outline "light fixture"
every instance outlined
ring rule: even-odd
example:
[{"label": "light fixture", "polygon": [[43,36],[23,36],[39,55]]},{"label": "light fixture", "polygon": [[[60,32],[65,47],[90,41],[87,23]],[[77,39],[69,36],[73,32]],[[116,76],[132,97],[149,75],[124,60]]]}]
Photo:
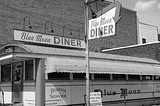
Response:
[{"label": "light fixture", "polygon": [[94,12],[91,7],[91,5],[89,5],[89,7],[91,11],[92,16],[93,20],[95,18],[97,18],[97,16]]},{"label": "light fixture", "polygon": [[[97,18],[97,16],[95,12],[93,10],[91,6],[91,4],[95,2],[96,4],[97,12],[98,10],[98,6],[97,1],[98,1],[102,2],[106,0],[95,0],[93,1],[87,2],[86,5],[88,5],[91,11],[92,16],[93,20],[95,18]],[[115,3],[115,0],[114,1]]]},{"label": "light fixture", "polygon": [[63,26],[63,37],[64,35],[65,28],[67,31],[67,26],[69,31],[68,34],[72,35],[71,26],[72,25],[67,24]]},{"label": "light fixture", "polygon": [[45,34],[47,29],[48,32],[47,27],[48,29],[47,25],[50,24],[51,26],[49,31],[52,33],[54,33],[53,26],[51,22],[49,21],[48,20],[45,24],[45,28],[44,30]]},{"label": "light fixture", "polygon": [[25,25],[26,27],[25,23],[26,25],[26,19],[28,19],[28,25],[29,29],[32,29],[32,27],[30,22],[30,18],[27,16],[26,16],[23,21],[23,30],[25,30]]}]

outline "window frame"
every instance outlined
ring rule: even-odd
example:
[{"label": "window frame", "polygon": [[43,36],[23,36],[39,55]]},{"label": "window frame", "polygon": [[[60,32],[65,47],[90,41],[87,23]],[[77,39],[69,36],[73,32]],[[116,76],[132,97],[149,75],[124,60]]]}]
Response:
[{"label": "window frame", "polygon": [[[110,74],[94,74],[94,80],[107,80],[105,81],[110,80],[111,80],[110,75]],[[105,76],[106,75],[106,79]],[[97,77],[97,78],[96,79],[96,77]]]},{"label": "window frame", "polygon": [[[140,75],[128,75],[128,80],[135,81],[133,80],[137,81],[141,80],[140,76],[141,77]],[[138,80],[137,77],[129,77],[131,76],[139,76]]]},{"label": "window frame", "polygon": [[[113,79],[112,80],[115,80],[116,82],[118,80],[122,81],[122,80],[127,80],[127,77],[126,77],[127,75],[126,74],[112,74],[112,77]],[[124,75],[125,76],[124,79],[121,78],[116,78],[116,76]],[[116,79],[115,78],[116,78]]]},{"label": "window frame", "polygon": [[[142,75],[142,80],[153,80],[153,79],[152,75]],[[151,79],[147,79],[146,77],[148,76],[152,78]],[[145,78],[144,79],[144,77],[145,77]]]},{"label": "window frame", "polygon": [[[25,60],[24,63],[24,76],[23,74],[24,78],[25,81],[30,81],[34,80],[34,72],[35,70],[34,69],[35,65],[34,67],[35,63],[34,65],[34,59],[30,59],[32,60]],[[26,79],[26,62],[28,61],[32,61],[32,79]]]},{"label": "window frame", "polygon": [[[12,80],[12,65],[10,64],[3,64],[3,66],[2,64],[0,68],[1,68],[0,71],[1,69],[0,73],[1,71],[1,76],[0,81],[3,82],[11,82]],[[2,67],[3,69],[2,65],[3,67],[5,65],[10,65],[10,79],[5,81],[6,80],[3,80],[4,75],[2,78],[3,73],[2,75],[3,70]]]},{"label": "window frame", "polygon": [[146,38],[142,38],[142,44],[146,43],[147,39],[146,41]]},{"label": "window frame", "polygon": [[[54,72],[50,73],[47,73],[48,75],[47,74],[48,78],[47,80],[70,80],[70,73],[66,72]],[[57,73],[56,77],[58,76],[58,73],[60,75],[64,75],[62,74],[66,75],[65,74],[69,76],[65,78],[50,78],[52,77],[50,77],[52,73],[53,75],[55,73],[56,75]],[[49,76],[49,74],[50,74],[50,75]]]}]

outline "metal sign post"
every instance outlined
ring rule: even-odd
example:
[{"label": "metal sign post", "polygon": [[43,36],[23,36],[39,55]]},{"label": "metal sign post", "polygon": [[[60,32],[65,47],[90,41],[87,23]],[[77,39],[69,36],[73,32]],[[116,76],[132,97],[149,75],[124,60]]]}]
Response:
[{"label": "metal sign post", "polygon": [[120,2],[116,1],[117,2],[112,3],[104,8],[98,12],[96,13],[97,17],[93,19],[90,19],[89,21],[88,34],[88,38],[89,40],[94,39],[100,38],[103,37],[114,36],[116,33],[116,23],[121,19],[120,14],[121,5]]},{"label": "metal sign post", "polygon": [[88,23],[89,25],[88,20],[88,0],[85,0],[85,7],[84,11],[85,23],[85,33],[86,47],[86,100],[87,106],[90,106],[90,83],[89,85],[90,81],[89,76],[90,69],[89,66],[90,68],[89,63],[89,50],[88,45],[89,47],[88,40]]},{"label": "metal sign post", "polygon": [[[102,37],[110,36],[115,35],[115,30],[116,24],[121,17],[119,16],[120,14],[121,5],[120,2],[116,1],[98,12],[96,15],[96,16],[99,16],[94,19],[89,20],[88,15],[88,11],[90,3],[96,2],[94,1],[88,2],[88,0],[85,0],[85,7],[84,11],[85,23],[85,34],[86,56],[86,100],[87,106],[90,106],[90,81],[89,76],[90,70],[89,53],[89,41],[90,39],[94,39]],[[103,1],[104,0],[99,0],[101,1]]]}]

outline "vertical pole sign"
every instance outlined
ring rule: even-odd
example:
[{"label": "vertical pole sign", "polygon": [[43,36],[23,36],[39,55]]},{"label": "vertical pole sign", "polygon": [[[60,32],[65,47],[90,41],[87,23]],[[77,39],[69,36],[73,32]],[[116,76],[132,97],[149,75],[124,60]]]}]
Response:
[{"label": "vertical pole sign", "polygon": [[89,64],[90,66],[89,61],[89,55],[88,40],[88,36],[89,38],[88,33],[88,26],[89,28],[88,24],[89,26],[88,19],[88,0],[85,0],[85,4],[84,2],[85,5],[84,10],[85,24],[85,36],[86,50],[86,102],[87,106],[90,106],[90,87],[89,80],[89,76],[90,70],[89,72],[90,68],[89,70],[90,67]]},{"label": "vertical pole sign", "polygon": [[121,6],[120,2],[116,1],[113,3],[112,3],[97,13],[97,15],[98,17],[94,19],[89,20],[89,39],[94,39],[102,37],[110,36],[115,35],[115,29],[116,25],[115,25],[121,17],[119,16],[120,12]]},{"label": "vertical pole sign", "polygon": [[[121,6],[120,2],[116,1],[113,3],[112,3],[103,9],[98,12],[97,15],[98,17],[94,19],[89,20],[89,23],[88,20],[88,0],[85,0],[85,7],[84,11],[85,23],[85,29],[86,45],[86,100],[87,106],[90,106],[90,103],[94,101],[90,101],[90,88],[89,75],[90,71],[89,56],[89,47],[88,49],[89,43],[88,45],[89,41],[88,40],[94,39],[102,37],[110,36],[115,35],[115,29],[116,25],[115,25],[121,17],[119,16],[120,12]],[[103,105],[101,104],[102,105],[97,105],[99,106]]]}]

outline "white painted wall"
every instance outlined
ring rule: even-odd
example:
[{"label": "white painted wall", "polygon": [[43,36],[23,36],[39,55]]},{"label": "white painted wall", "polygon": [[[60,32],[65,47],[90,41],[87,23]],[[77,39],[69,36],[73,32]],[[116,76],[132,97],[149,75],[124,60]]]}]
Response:
[{"label": "white painted wall", "polygon": [[138,24],[140,25],[138,25],[139,29],[138,33],[139,37],[138,37],[140,42],[138,43],[141,44],[142,44],[142,38],[145,38],[146,39],[146,43],[154,42],[158,41],[158,27],[156,26],[154,26],[147,24],[139,22]]}]

